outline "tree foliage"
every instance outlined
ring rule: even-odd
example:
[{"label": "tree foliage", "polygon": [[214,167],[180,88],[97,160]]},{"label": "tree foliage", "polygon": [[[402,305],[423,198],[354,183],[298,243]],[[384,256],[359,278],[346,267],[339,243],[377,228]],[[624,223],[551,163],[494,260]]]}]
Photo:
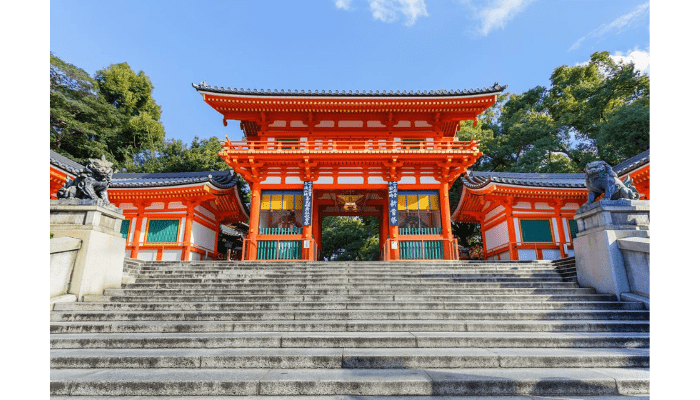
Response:
[{"label": "tree foliage", "polygon": [[98,158],[103,154],[112,162],[117,161],[111,151],[114,147],[121,128],[126,122],[126,118],[111,105],[99,96],[97,82],[85,71],[71,64],[67,63],[51,54],[50,59],[50,146],[52,150],[67,156],[80,163],[87,163],[89,158]]},{"label": "tree foliage", "polygon": [[134,73],[126,63],[112,65],[100,71],[93,78],[82,69],[66,62],[51,54],[50,61],[50,148],[81,163],[86,163],[88,158],[96,158],[103,154],[111,161],[123,165],[130,162],[134,156],[149,150],[146,154],[152,154],[163,146],[165,131],[159,120],[161,111],[152,97],[153,86],[144,72]]},{"label": "tree foliage", "polygon": [[506,93],[500,97],[496,104],[480,116],[476,128],[465,120],[458,134],[461,140],[475,137],[481,141],[481,149],[485,156],[474,166],[478,170],[486,170],[518,172],[579,172],[590,161],[600,159],[614,165],[649,148],[649,77],[635,70],[632,63],[615,62],[608,52],[595,52],[588,63],[584,65],[557,67],[551,75],[549,88],[538,86],[519,95]]},{"label": "tree foliage", "polygon": [[200,171],[217,171],[230,169],[230,167],[217,153],[223,149],[220,142],[215,136],[208,139],[199,139],[196,135],[189,146],[179,139],[172,139],[166,140],[163,146],[151,156],[148,154],[138,155],[135,159],[133,164],[130,164],[126,167],[129,172],[177,172]]},{"label": "tree foliage", "polygon": [[322,257],[332,261],[343,261],[360,260],[364,261],[377,260],[379,253],[379,240],[378,235],[379,225],[379,219],[376,217],[337,217],[331,216],[323,218],[322,225]]}]

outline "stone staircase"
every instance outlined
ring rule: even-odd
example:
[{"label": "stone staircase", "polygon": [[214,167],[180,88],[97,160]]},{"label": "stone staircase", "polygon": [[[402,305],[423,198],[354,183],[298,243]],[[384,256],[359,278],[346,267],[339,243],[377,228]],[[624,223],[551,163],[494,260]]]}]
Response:
[{"label": "stone staircase", "polygon": [[638,302],[618,302],[614,296],[599,294],[564,279],[553,262],[355,262],[351,263],[287,262],[138,262],[131,260],[124,265],[133,283],[124,284],[122,289],[106,290],[103,296],[88,296],[83,303],[56,303],[51,313],[51,397],[111,398],[201,396],[322,396],[316,398],[353,399],[364,396],[505,396],[509,399],[581,399],[649,398],[649,312]]}]

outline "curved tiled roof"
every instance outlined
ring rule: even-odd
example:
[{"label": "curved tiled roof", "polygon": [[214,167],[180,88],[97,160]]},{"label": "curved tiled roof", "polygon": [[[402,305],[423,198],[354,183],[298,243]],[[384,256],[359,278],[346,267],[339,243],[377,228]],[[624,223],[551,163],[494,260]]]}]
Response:
[{"label": "curved tiled roof", "polygon": [[207,85],[206,80],[197,85],[192,82],[192,86],[199,91],[204,91],[218,93],[244,95],[273,96],[301,96],[305,97],[312,96],[327,97],[350,96],[397,97],[443,97],[473,95],[480,95],[492,93],[500,93],[506,89],[508,85],[502,86],[495,82],[491,87],[485,88],[448,90],[444,89],[438,90],[422,91],[418,90],[402,91],[385,90],[381,91],[377,90],[361,91],[357,90],[353,91],[323,90],[293,90],[261,89],[226,88]]},{"label": "curved tiled roof", "polygon": [[84,166],[60,154],[50,150],[50,164],[62,169],[74,175],[78,175]]},{"label": "curved tiled roof", "polygon": [[208,182],[218,188],[225,189],[234,187],[238,181],[239,177],[233,170],[228,170],[224,171],[183,172],[171,173],[114,173],[110,187],[115,188],[161,187],[174,186]]},{"label": "curved tiled roof", "polygon": [[638,168],[642,166],[650,163],[650,150],[647,150],[628,159],[613,167],[613,170],[619,175],[623,175]]},{"label": "curved tiled roof", "polygon": [[[479,189],[485,187],[491,182],[505,184],[525,186],[561,188],[585,188],[585,173],[523,173],[501,172],[473,171],[468,171],[467,175],[462,177],[462,181],[467,188],[474,189]],[[650,162],[649,149],[628,159],[613,167],[614,171],[621,176]]]}]

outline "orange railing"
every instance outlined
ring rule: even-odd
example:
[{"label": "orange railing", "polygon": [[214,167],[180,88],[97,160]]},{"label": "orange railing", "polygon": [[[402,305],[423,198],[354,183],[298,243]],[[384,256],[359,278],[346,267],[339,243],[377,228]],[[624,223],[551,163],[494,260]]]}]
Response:
[{"label": "orange railing", "polygon": [[318,139],[317,140],[299,141],[290,142],[277,140],[271,141],[222,141],[224,151],[238,153],[324,153],[357,152],[388,152],[411,153],[432,152],[471,153],[478,152],[478,141],[474,140],[468,141],[396,141],[383,139],[371,140],[346,140]]}]

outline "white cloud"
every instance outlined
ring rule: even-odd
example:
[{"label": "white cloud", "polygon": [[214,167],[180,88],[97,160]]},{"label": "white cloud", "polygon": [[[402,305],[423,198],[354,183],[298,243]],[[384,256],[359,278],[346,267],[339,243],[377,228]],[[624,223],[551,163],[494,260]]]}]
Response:
[{"label": "white cloud", "polygon": [[632,62],[633,62],[635,66],[635,70],[639,71],[648,75],[650,71],[650,53],[643,50],[639,50],[635,48],[634,50],[629,50],[626,55],[624,55],[618,51],[611,55],[611,58],[617,62],[621,61],[626,64]]},{"label": "white cloud", "polygon": [[[395,22],[401,13],[406,17],[406,26],[410,26],[414,24],[419,17],[429,17],[424,0],[367,0],[374,19],[387,23]],[[349,11],[351,0],[336,0],[335,4],[337,8]]]},{"label": "white cloud", "polygon": [[[650,53],[646,51],[635,48],[634,50],[628,50],[626,54],[621,53],[623,52],[617,51],[610,57],[616,62],[622,62],[626,64],[633,62],[635,67],[635,70],[645,74],[649,75],[650,71]],[[583,66],[588,65],[590,61],[575,64],[575,66]]]},{"label": "white cloud", "polygon": [[642,16],[649,12],[649,2],[648,2],[639,6],[629,13],[619,17],[609,24],[605,24],[587,34],[579,39],[570,47],[568,51],[574,50],[580,47],[581,44],[587,39],[601,36],[615,30],[617,31],[617,33],[621,32]]},{"label": "white cloud", "polygon": [[351,0],[336,0],[335,3],[336,7],[345,10],[349,10],[350,6]]},{"label": "white cloud", "polygon": [[479,5],[475,5],[473,0],[461,1],[470,8],[470,13],[474,18],[482,24],[477,28],[477,33],[482,36],[486,36],[492,31],[496,29],[504,29],[507,23],[511,21],[515,16],[523,11],[530,4],[536,0],[497,0],[486,3],[480,2]]}]

